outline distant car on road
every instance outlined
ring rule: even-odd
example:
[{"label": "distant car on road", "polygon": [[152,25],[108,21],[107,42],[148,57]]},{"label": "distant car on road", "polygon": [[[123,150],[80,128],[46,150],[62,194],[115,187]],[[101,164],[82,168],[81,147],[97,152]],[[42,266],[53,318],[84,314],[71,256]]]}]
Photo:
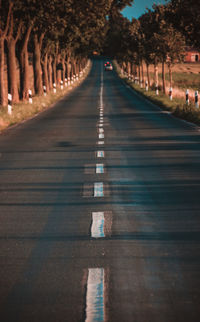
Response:
[{"label": "distant car on road", "polygon": [[106,62],[104,65],[105,69],[105,71],[112,71],[113,69],[113,67],[111,63],[110,62]]}]

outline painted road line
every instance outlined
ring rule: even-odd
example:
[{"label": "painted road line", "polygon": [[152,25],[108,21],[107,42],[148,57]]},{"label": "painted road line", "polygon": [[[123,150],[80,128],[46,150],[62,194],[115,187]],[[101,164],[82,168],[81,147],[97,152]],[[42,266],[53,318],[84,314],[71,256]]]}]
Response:
[{"label": "painted road line", "polygon": [[99,139],[104,139],[104,134],[103,133],[99,133]]},{"label": "painted road line", "polygon": [[104,164],[96,164],[96,173],[101,173],[99,174],[104,173]]},{"label": "painted road line", "polygon": [[98,124],[98,127],[103,127],[103,124]]},{"label": "painted road line", "polygon": [[92,218],[91,233],[91,237],[96,238],[101,238],[105,237],[104,230],[104,212],[93,212],[92,214]]},{"label": "painted road line", "polygon": [[104,158],[104,154],[105,156],[104,152],[105,151],[97,151],[97,158]]},{"label": "painted road line", "polygon": [[98,141],[97,144],[100,145],[104,145],[104,141]]},{"label": "painted road line", "polygon": [[104,196],[103,183],[104,182],[97,182],[95,183],[94,184],[94,197],[102,197]]},{"label": "painted road line", "polygon": [[105,317],[104,298],[104,269],[102,268],[89,268],[88,273],[87,285],[86,300],[86,313],[85,311],[86,317],[85,322],[101,322],[105,321]]},{"label": "painted road line", "polygon": [[103,128],[99,128],[99,133],[104,133],[104,129]]}]

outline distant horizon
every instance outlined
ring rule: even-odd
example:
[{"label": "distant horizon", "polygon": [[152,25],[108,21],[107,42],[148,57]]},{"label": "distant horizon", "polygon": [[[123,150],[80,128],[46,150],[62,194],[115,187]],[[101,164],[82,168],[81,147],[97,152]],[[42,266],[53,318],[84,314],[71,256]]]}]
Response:
[{"label": "distant horizon", "polygon": [[124,16],[130,20],[133,18],[134,18],[138,19],[140,16],[146,12],[146,8],[151,9],[152,9],[153,4],[165,4],[170,1],[160,0],[134,0],[134,4],[130,7],[128,6],[123,10],[122,11],[123,16]]}]

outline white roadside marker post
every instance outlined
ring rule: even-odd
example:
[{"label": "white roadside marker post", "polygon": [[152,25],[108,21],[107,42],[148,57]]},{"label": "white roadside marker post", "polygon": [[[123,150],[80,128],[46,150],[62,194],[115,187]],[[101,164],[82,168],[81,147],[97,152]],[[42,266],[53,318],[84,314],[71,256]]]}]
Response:
[{"label": "white roadside marker post", "polygon": [[11,115],[12,115],[12,95],[10,94],[8,94],[8,114]]},{"label": "white roadside marker post", "polygon": [[147,92],[148,90],[148,81],[146,79],[145,84],[145,88]]},{"label": "white roadside marker post", "polygon": [[32,90],[30,88],[28,92],[29,94],[29,103],[32,104],[33,103],[32,98]]},{"label": "white roadside marker post", "polygon": [[53,83],[53,92],[56,93],[56,85],[57,84]]},{"label": "white roadside marker post", "polygon": [[46,96],[46,86],[44,84],[43,88],[44,92],[44,96]]},{"label": "white roadside marker post", "polygon": [[172,102],[172,87],[170,87],[169,92],[169,98]]},{"label": "white roadside marker post", "polygon": [[186,93],[186,104],[189,105],[189,90],[187,88]]},{"label": "white roadside marker post", "polygon": [[155,86],[156,91],[156,95],[160,95],[159,94],[158,84],[156,82],[156,88]]},{"label": "white roadside marker post", "polygon": [[198,91],[195,91],[195,107],[198,108],[199,108],[199,104]]}]

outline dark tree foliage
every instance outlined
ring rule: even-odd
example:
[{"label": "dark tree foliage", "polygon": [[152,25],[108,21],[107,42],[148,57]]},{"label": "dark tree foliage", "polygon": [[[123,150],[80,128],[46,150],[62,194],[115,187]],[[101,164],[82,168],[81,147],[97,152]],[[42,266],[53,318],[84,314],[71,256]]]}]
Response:
[{"label": "dark tree foliage", "polygon": [[171,12],[171,21],[175,27],[185,35],[188,44],[192,46],[196,46],[199,50],[200,48],[200,2],[197,0],[171,0],[170,8]]}]

